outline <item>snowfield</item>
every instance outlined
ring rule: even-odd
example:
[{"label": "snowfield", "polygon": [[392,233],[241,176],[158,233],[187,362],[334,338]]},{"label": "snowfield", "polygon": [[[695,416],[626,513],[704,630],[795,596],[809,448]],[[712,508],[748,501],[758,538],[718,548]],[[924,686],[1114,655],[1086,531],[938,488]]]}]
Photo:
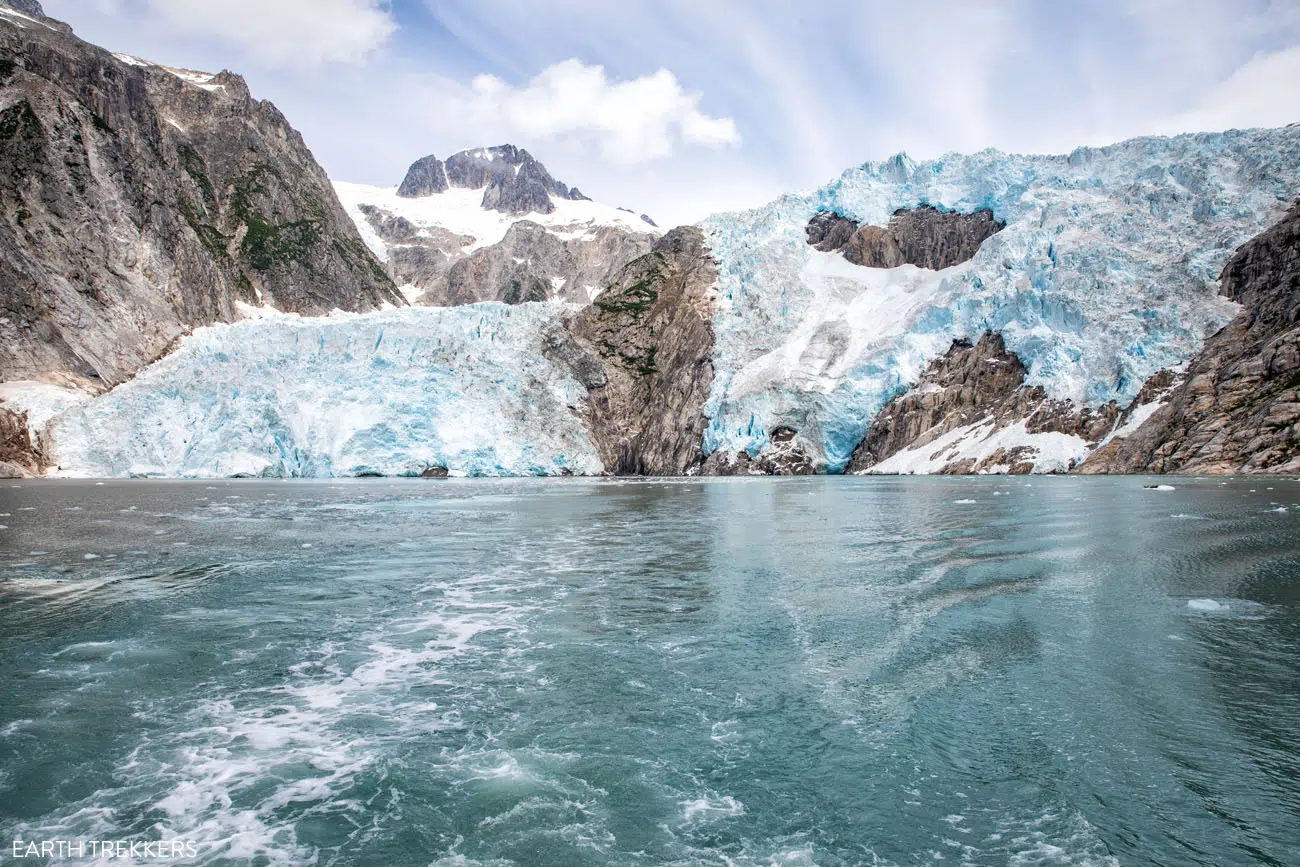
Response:
[{"label": "snowfield", "polygon": [[529,213],[520,217],[482,208],[483,189],[451,188],[443,192],[416,198],[405,198],[397,195],[397,187],[384,188],[336,181],[332,183],[340,200],[361,233],[366,243],[381,261],[388,261],[388,248],[361,211],[361,205],[371,205],[394,216],[406,219],[418,229],[440,228],[467,238],[463,250],[468,253],[500,242],[514,223],[525,220],[540,224],[562,239],[582,238],[589,230],[602,226],[615,226],[637,233],[661,235],[664,231],[640,219],[637,215],[591,201],[576,201],[551,197],[556,209],[552,214]]}]

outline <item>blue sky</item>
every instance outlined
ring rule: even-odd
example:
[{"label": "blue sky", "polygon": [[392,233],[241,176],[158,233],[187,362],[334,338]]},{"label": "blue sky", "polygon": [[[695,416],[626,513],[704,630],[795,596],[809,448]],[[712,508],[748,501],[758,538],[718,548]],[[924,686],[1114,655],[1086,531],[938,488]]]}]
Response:
[{"label": "blue sky", "polygon": [[1133,136],[1300,122],[1300,0],[916,0],[912,2],[755,0],[43,0],[47,13],[70,22],[84,39],[171,65],[242,72],[256,96],[272,99],[303,133],[317,157],[336,179],[395,186],[409,163],[422,155],[508,141],[527,148],[561,179],[603,202],[648,212],[663,224],[694,221],[714,211],[759,205],[788,190],[817,186],[853,165],[904,150],[918,158],[991,147],[1020,152],[1065,152],[1080,144],[1102,144]]}]

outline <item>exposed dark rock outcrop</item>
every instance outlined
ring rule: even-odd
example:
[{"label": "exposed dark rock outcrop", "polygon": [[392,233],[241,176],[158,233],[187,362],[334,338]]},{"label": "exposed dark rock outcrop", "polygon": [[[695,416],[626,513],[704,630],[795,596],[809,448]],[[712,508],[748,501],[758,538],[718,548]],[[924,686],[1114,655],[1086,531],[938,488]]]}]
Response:
[{"label": "exposed dark rock outcrop", "polygon": [[833,212],[819,212],[811,218],[805,230],[808,243],[823,252],[832,252],[842,250],[859,228],[858,222]]},{"label": "exposed dark rock outcrop", "polygon": [[569,335],[556,335],[547,353],[567,365],[588,389],[587,423],[607,471],[618,474],[679,475],[699,466],[705,422],[702,409],[712,383],[711,291],[717,270],[698,227],[680,227],[657,241],[650,253],[627,264],[599,298],[569,323]]},{"label": "exposed dark rock outcrop", "polygon": [[806,229],[807,242],[823,252],[842,251],[847,260],[862,267],[891,268],[906,264],[937,270],[965,262],[974,256],[983,242],[1006,226],[994,218],[992,210],[980,209],[970,213],[943,211],[927,205],[917,207],[895,211],[887,227],[861,226],[855,221],[832,212],[820,212],[811,219]]},{"label": "exposed dark rock outcrop", "polygon": [[1092,456],[1080,470],[1089,473],[1300,473],[1300,202],[1280,221],[1239,248],[1220,274],[1221,293],[1243,305],[1243,312],[1209,340],[1162,403],[1135,432]]},{"label": "exposed dark rock outcrop", "polygon": [[467,150],[456,153],[443,162],[431,155],[418,160],[411,166],[398,191],[403,197],[422,197],[442,192],[452,187],[484,191],[482,202],[483,208],[513,215],[521,215],[533,212],[547,214],[554,212],[555,206],[552,197],[573,200],[588,200],[577,188],[571,189],[551,176],[544,166],[526,151],[509,144],[494,147]]},{"label": "exposed dark rock outcrop", "polygon": [[5,0],[9,6],[25,14],[42,19],[46,17],[41,4],[35,0]]},{"label": "exposed dark rock outcrop", "polygon": [[211,76],[124,59],[82,41],[57,22],[18,25],[16,18],[0,16],[0,137],[0,380],[35,378],[43,374],[70,373],[101,387],[123,381],[195,326],[240,318],[236,302],[273,304],[278,309],[311,315],[338,309],[362,311],[402,301],[390,279],[368,251],[303,140],[273,105],[252,98],[242,78],[227,72]]},{"label": "exposed dark rock outcrop", "polygon": [[[1095,408],[1080,408],[1067,401],[1052,401],[1040,387],[1024,385],[1027,370],[1017,356],[1008,350],[1000,334],[987,332],[975,343],[956,340],[945,355],[933,361],[918,385],[888,403],[876,417],[861,444],[855,450],[846,472],[864,472],[899,452],[924,447],[956,429],[987,420],[988,431],[981,431],[981,438],[1023,420],[1027,434],[1056,432],[1080,437],[1090,443],[1099,441],[1114,427],[1120,410],[1114,403]],[[955,453],[950,460],[935,451],[943,474],[960,474],[1006,468],[1010,473],[1027,473],[1034,470],[1034,449],[1022,448],[999,449],[977,461]]]},{"label": "exposed dark rock outcrop", "polygon": [[411,165],[398,190],[398,195],[407,198],[423,197],[446,191],[450,187],[444,164],[434,156],[430,155],[420,159]]},{"label": "exposed dark rock outcrop", "polygon": [[0,478],[16,478],[41,475],[49,464],[45,454],[43,444],[37,439],[33,439],[28,426],[27,414],[23,412],[15,412],[0,405]]}]

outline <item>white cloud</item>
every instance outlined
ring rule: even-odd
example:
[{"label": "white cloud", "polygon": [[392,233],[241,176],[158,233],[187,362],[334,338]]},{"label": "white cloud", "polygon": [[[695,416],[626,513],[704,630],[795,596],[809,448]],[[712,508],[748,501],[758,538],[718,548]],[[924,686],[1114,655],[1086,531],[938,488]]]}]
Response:
[{"label": "white cloud", "polygon": [[184,35],[216,39],[243,51],[252,61],[269,68],[305,68],[332,62],[359,64],[392,35],[397,27],[391,15],[377,0],[146,0],[150,12],[161,25]]},{"label": "white cloud", "polygon": [[673,155],[678,143],[716,148],[738,145],[741,140],[734,120],[706,115],[698,108],[702,95],[685,91],[673,73],[665,69],[627,81],[610,81],[603,67],[569,59],[546,68],[525,85],[516,87],[493,75],[476,76],[467,94],[452,102],[453,121],[505,140],[524,142],[572,140],[595,146],[607,161],[627,165]]}]

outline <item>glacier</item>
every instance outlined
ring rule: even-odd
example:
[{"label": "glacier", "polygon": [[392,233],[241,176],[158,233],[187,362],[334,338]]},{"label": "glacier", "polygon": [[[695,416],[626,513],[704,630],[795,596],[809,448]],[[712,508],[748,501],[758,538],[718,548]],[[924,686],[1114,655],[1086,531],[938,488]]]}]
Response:
[{"label": "glacier", "polygon": [[[957,338],[976,339],[986,330],[998,331],[1029,369],[1028,383],[1081,405],[1129,402],[1154,372],[1186,361],[1239,307],[1216,293],[1218,273],[1235,248],[1279,218],[1300,191],[1300,124],[1283,128],[1135,139],[1106,147],[1077,149],[1066,156],[1010,155],[992,149],[919,163],[903,155],[851,169],[825,187],[788,195],[755,210],[713,216],[702,224],[720,269],[714,325],[714,380],[706,411],[705,454],[724,449],[760,454],[768,445],[768,433],[780,425],[797,429],[803,446],[830,472],[841,471],[882,405],[918,381],[923,370]],[[862,268],[806,245],[804,229],[812,215],[826,209],[873,225],[885,225],[893,211],[923,205],[965,212],[987,207],[1007,226],[984,243],[973,260],[943,271]]]},{"label": "glacier", "polygon": [[[1217,294],[1219,271],[1234,249],[1278,219],[1300,191],[1300,124],[1283,128],[1138,139],[1058,156],[1010,155],[992,150],[919,162],[902,155],[851,169],[825,187],[788,195],[755,210],[713,216],[701,224],[719,269],[713,302],[713,382],[706,406],[705,456],[721,449],[761,454],[777,427],[790,427],[819,468],[840,473],[884,403],[917,383],[928,364],[957,340],[997,330],[1049,396],[1083,405],[1130,401],[1153,372],[1185,363],[1240,308]],[[599,474],[603,466],[580,417],[586,391],[545,349],[576,305],[554,301],[511,306],[491,302],[454,308],[415,308],[307,319],[260,309],[247,321],[199,329],[136,378],[93,400],[53,400],[34,384],[13,384],[9,398],[38,424],[57,411],[44,431],[61,475],[165,477],[418,475],[429,466],[446,466],[455,475]],[[813,214],[828,209],[868,224],[885,225],[895,210],[923,205],[966,212],[988,207],[1005,225],[971,260],[944,270],[863,268],[806,244],[804,228]],[[1041,469],[1063,468],[1090,447],[1081,441],[1052,440]],[[898,458],[899,471],[925,471],[929,452]],[[953,439],[953,447],[972,448],[982,427],[976,422]]]},{"label": "glacier", "polygon": [[67,409],[49,423],[58,475],[82,477],[164,477],[207,478],[241,476],[318,477],[370,475],[417,476],[429,466],[447,467],[453,476],[599,474],[603,465],[573,407],[586,398],[586,389],[544,355],[545,341],[573,305],[540,302],[515,306],[485,303],[457,308],[407,308],[367,314],[336,313],[324,319],[277,315],[197,329],[179,348],[126,383],[92,401]]}]

